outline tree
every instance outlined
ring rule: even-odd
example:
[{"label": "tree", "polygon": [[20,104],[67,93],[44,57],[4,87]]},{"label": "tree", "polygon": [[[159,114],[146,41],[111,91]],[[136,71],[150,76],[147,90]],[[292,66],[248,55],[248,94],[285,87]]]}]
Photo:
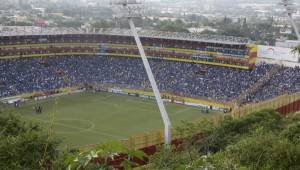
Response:
[{"label": "tree", "polygon": [[300,43],[298,46],[294,47],[295,48],[291,51],[295,54],[298,54],[298,59],[300,63]]},{"label": "tree", "polygon": [[185,23],[182,20],[178,19],[175,21],[173,21],[169,20],[161,22],[159,26],[158,25],[158,29],[159,31],[174,32],[189,32],[186,27]]},{"label": "tree", "polygon": [[102,29],[100,28],[105,29],[110,28],[114,26],[115,25],[111,22],[105,20],[101,20],[98,22],[96,22],[92,24],[92,28],[98,29]]},{"label": "tree", "polygon": [[58,149],[59,141],[55,139],[48,137],[40,127],[36,124],[30,123],[26,123],[22,121],[18,117],[9,115],[11,116],[0,116],[0,169],[6,170],[13,169],[23,169],[27,170],[36,169],[44,169],[51,166],[53,162],[57,159],[58,155]]},{"label": "tree", "polygon": [[295,47],[294,46],[293,53],[298,53],[296,54],[300,55],[300,45],[299,45]]},{"label": "tree", "polygon": [[[196,124],[185,123],[179,130],[179,134],[183,139],[183,145],[179,145],[179,147],[172,150],[163,149],[150,158],[153,169],[206,169],[210,170],[214,169],[223,170],[240,170],[263,169],[299,169],[299,159],[300,149],[298,141],[299,133],[299,126],[292,123],[299,122],[294,116],[292,120],[284,118],[278,113],[272,110],[265,110],[253,113],[240,119],[233,119],[227,115],[222,121],[215,125],[203,122]],[[292,124],[291,126],[287,126],[287,124]]]},{"label": "tree", "polygon": [[269,169],[288,169],[295,170],[300,168],[299,162],[300,160],[300,149],[299,144],[294,144],[290,142],[286,139],[275,135],[271,133],[272,134],[256,134],[248,137],[244,137],[238,142],[232,145],[229,145],[224,152],[225,152],[227,156],[233,159],[235,163],[249,168],[250,169],[256,169],[260,170]]}]

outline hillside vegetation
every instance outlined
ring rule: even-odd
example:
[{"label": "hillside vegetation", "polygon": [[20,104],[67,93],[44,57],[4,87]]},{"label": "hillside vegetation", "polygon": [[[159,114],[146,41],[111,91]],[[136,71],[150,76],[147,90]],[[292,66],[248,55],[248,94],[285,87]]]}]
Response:
[{"label": "hillside vegetation", "polygon": [[[185,122],[176,129],[184,141],[177,147],[167,147],[161,146],[158,153],[150,157],[150,163],[147,169],[179,170],[183,169],[194,170],[255,170],[300,170],[300,114],[294,114],[284,117],[272,110],[264,110],[264,111],[253,113],[242,118],[235,120],[227,116],[217,124],[205,119],[197,124]],[[118,143],[114,142],[101,145],[90,151],[81,152],[75,148],[67,151],[60,151],[57,149],[59,145],[59,141],[50,136],[51,132],[42,130],[39,126],[21,121],[18,117],[10,116],[0,116],[0,169],[43,169],[47,168],[56,169],[114,169],[109,163],[109,160],[119,153],[125,153],[128,155],[122,164],[127,169],[131,169],[135,164],[130,162],[131,158],[136,157],[141,159],[146,156],[138,151],[131,151]]]},{"label": "hillside vegetation", "polygon": [[[215,125],[208,121],[204,121],[198,124],[192,124],[186,123],[178,129],[186,139],[179,152],[171,152],[170,149],[163,149],[151,157],[151,169],[207,169],[230,170],[266,170],[270,169],[285,170],[300,170],[300,114],[295,114],[291,115],[287,118],[283,117],[278,113],[271,110],[264,110],[264,111],[253,113],[241,119],[235,120],[230,117],[226,117],[219,124]],[[195,134],[202,134],[195,136]]]}]

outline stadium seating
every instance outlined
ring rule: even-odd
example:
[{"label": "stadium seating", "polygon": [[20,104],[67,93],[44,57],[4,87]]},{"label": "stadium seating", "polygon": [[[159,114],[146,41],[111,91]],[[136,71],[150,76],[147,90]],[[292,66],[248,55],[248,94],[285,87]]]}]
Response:
[{"label": "stadium seating", "polygon": [[[94,84],[107,83],[118,84],[129,88],[144,89],[150,87],[144,68],[140,59],[121,57],[93,56],[56,56],[58,57],[36,58],[4,59],[0,61],[0,97],[10,96],[33,91],[45,91],[58,88],[72,86],[77,86],[83,84]],[[273,65],[265,64],[261,64],[251,71],[205,65],[156,59],[152,59],[150,62],[152,68],[160,90],[187,96],[209,98],[214,100],[227,102],[236,98],[244,91],[253,85],[273,67]],[[261,89],[254,94],[247,97],[247,102],[255,102],[271,98],[285,93],[300,92],[300,68],[293,68],[283,67]]]}]

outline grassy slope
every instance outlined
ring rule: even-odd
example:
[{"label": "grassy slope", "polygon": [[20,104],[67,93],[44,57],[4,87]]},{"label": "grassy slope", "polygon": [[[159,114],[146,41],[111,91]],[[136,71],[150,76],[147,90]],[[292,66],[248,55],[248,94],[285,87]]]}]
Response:
[{"label": "grassy slope", "polygon": [[[140,98],[124,96],[119,96],[108,93],[83,93],[70,96],[65,96],[58,98],[40,102],[43,107],[43,114],[37,114],[32,110],[36,103],[28,104],[18,109],[13,109],[14,114],[19,114],[27,120],[36,121],[42,123],[43,126],[49,126],[53,115],[54,121],[54,135],[63,139],[63,146],[79,146],[99,143],[104,141],[128,138],[130,136],[147,132],[158,129],[162,129],[163,127],[162,121],[157,107],[155,101],[145,100]],[[168,103],[166,107],[171,119],[173,126],[180,124],[181,120],[193,121],[204,117],[208,118],[219,113],[214,112],[206,113],[198,108],[182,106]]]}]

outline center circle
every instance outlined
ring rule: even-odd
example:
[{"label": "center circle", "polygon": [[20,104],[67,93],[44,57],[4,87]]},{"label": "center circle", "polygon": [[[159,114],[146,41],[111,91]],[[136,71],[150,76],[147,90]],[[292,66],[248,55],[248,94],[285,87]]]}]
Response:
[{"label": "center circle", "polygon": [[95,125],[94,123],[88,120],[78,119],[58,119],[54,121],[53,125],[55,133],[61,134],[62,133],[75,133],[87,131],[92,130],[94,129]]}]

